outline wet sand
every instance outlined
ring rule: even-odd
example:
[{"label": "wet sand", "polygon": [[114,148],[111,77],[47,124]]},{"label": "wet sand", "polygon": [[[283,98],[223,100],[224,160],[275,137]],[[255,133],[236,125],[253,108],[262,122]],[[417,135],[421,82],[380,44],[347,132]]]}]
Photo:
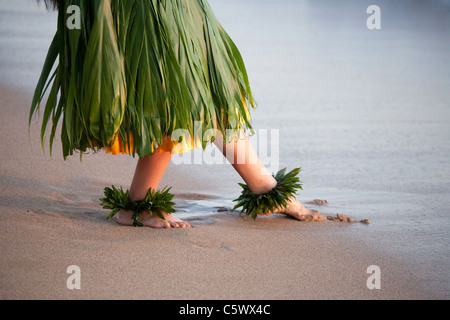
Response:
[{"label": "wet sand", "polygon": [[[118,226],[101,207],[99,201],[105,186],[129,187],[137,159],[100,153],[62,159],[59,141],[56,137],[53,157],[41,150],[39,119],[34,119],[28,136],[28,112],[31,96],[56,26],[56,16],[26,0],[0,0],[0,131],[2,139],[0,159],[0,299],[414,299],[450,299],[449,211],[450,141],[449,109],[450,18],[448,1],[376,1],[382,12],[382,30],[368,30],[366,8],[374,2],[363,0],[322,1],[210,0],[211,4],[221,22],[241,50],[259,106],[253,116],[254,130],[278,130],[279,140],[266,159],[271,170],[302,167],[301,177],[304,187],[298,198],[303,204],[333,219],[321,222],[299,222],[280,215],[252,219],[229,210],[240,191],[238,175],[230,165],[182,164],[175,156],[160,186],[172,186],[179,217],[189,221],[194,228],[183,230],[158,230]],[[69,265],[78,265],[81,271],[81,290],[69,290],[66,285]],[[381,290],[369,290],[367,268],[374,265],[381,269]],[[370,224],[342,222],[337,213],[344,221],[346,215],[358,222],[369,218]],[[201,150],[187,154],[194,160]]]},{"label": "wet sand", "polygon": [[[206,188],[203,193],[191,191],[204,189],[199,180],[191,179],[177,167],[170,167],[162,183],[172,185],[180,215],[192,224],[193,228],[164,230],[118,226],[113,220],[105,220],[108,213],[98,204],[104,187],[112,184],[128,188],[136,160],[125,156],[115,157],[101,153],[72,158],[64,162],[57,146],[52,158],[40,148],[39,130],[35,119],[28,137],[26,108],[32,96],[28,93],[2,86],[0,90],[2,148],[0,174],[0,298],[7,299],[423,299],[444,297],[415,275],[415,270],[400,256],[393,256],[376,247],[368,246],[354,235],[370,229],[371,225],[345,223],[338,221],[300,222],[281,215],[262,217],[256,220],[228,210],[232,199],[222,197]],[[366,284],[368,277],[367,268],[375,263],[381,268],[381,290],[369,290]],[[66,283],[69,276],[66,272],[69,265],[78,265],[81,271],[81,290],[68,290]],[[314,199],[303,199],[308,207],[321,210],[325,207],[307,203]]]}]

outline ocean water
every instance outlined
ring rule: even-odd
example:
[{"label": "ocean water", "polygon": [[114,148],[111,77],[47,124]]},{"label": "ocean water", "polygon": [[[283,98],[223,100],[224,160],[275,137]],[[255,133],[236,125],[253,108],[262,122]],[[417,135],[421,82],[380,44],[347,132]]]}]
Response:
[{"label": "ocean water", "polygon": [[[252,116],[256,135],[252,138],[256,146],[264,145],[263,134],[267,133],[271,139],[266,145],[269,157],[263,158],[271,169],[302,167],[303,190],[299,195],[300,200],[327,199],[331,205],[317,208],[325,214],[344,213],[359,219],[368,218],[372,224],[350,226],[347,233],[372,247],[397,255],[413,265],[426,284],[438,291],[442,297],[450,297],[449,249],[450,211],[450,2],[442,0],[427,1],[413,0],[302,0],[209,0],[217,17],[239,47],[246,64],[258,107]],[[47,12],[31,0],[0,0],[0,83],[32,91],[36,82],[56,26],[56,14]],[[208,189],[206,193],[220,193],[225,199],[213,204],[229,206],[236,195],[236,176],[228,166],[220,175],[221,184]],[[172,167],[187,170],[192,179],[207,179],[218,170],[216,166],[186,164]],[[369,30],[365,21],[372,15],[365,10],[372,4],[380,6],[380,29]],[[186,211],[206,212],[211,203],[196,199],[186,205]]]},{"label": "ocean water", "polygon": [[[352,228],[351,232],[363,242],[399,256],[420,267],[418,271],[426,278],[425,283],[438,288],[448,297],[450,286],[449,262],[450,200],[450,1],[360,1],[352,0],[270,1],[251,0],[247,1],[211,1],[217,15],[238,45],[246,61],[254,91],[259,104],[253,120],[257,129],[279,129],[279,150],[280,168],[302,166],[303,191],[300,195],[301,199],[327,199],[331,206],[317,208],[326,213],[344,212],[358,218],[369,218],[372,224],[367,228]],[[381,13],[381,29],[368,30],[366,22],[370,15],[366,11],[371,4],[379,5]]]}]

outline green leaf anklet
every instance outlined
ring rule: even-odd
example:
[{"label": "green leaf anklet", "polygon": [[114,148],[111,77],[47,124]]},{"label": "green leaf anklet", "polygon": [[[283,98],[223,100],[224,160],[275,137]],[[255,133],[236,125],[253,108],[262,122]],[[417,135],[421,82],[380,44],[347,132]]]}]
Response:
[{"label": "green leaf anklet", "polygon": [[107,219],[111,218],[122,209],[133,211],[133,226],[143,226],[139,219],[143,211],[146,210],[151,214],[155,214],[164,220],[163,212],[167,214],[174,213],[175,209],[172,207],[176,204],[170,200],[175,196],[169,192],[171,188],[166,188],[156,191],[149,189],[143,200],[139,201],[131,201],[129,195],[129,191],[124,191],[113,186],[111,187],[113,188],[105,187],[104,191],[105,197],[100,199],[103,208],[112,210]]},{"label": "green leaf anklet", "polygon": [[271,213],[276,209],[283,207],[288,208],[287,201],[292,197],[293,197],[297,189],[302,189],[301,182],[297,176],[302,168],[295,168],[287,174],[285,168],[278,171],[278,172],[274,177],[278,184],[271,190],[262,194],[253,193],[246,184],[240,183],[239,184],[243,189],[241,195],[235,200],[237,203],[233,210],[242,207],[241,213],[244,212],[255,219],[259,213],[263,215]]}]

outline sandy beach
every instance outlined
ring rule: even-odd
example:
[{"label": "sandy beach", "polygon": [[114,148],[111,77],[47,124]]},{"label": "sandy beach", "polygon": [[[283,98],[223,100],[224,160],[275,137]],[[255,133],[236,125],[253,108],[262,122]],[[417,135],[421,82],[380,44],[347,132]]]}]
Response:
[{"label": "sandy beach", "polygon": [[[23,1],[19,10],[12,8],[11,2],[0,0],[0,67],[0,131],[2,139],[0,161],[0,299],[165,299],[241,299],[260,300],[343,299],[450,299],[448,199],[450,147],[448,75],[450,43],[442,26],[449,17],[440,7],[411,8],[398,25],[392,17],[406,9],[401,6],[384,8],[383,33],[367,35],[365,24],[359,29],[356,11],[360,10],[365,23],[365,8],[347,5],[347,15],[330,27],[328,18],[333,12],[331,1],[303,2],[283,1],[287,12],[267,1],[210,1],[243,53],[260,104],[254,115],[255,129],[279,129],[279,166],[291,168],[301,165],[304,190],[298,196],[302,203],[327,215],[346,214],[358,220],[370,219],[370,224],[338,222],[300,222],[280,214],[254,219],[230,210],[240,191],[240,178],[230,165],[177,164],[177,157],[169,167],[160,185],[172,187],[178,216],[190,223],[193,228],[164,230],[120,226],[106,217],[110,213],[99,205],[104,187],[114,185],[129,189],[137,159],[127,156],[111,156],[102,152],[63,159],[59,137],[55,138],[53,156],[49,156],[48,141],[41,149],[39,117],[33,119],[29,132],[28,112],[35,84],[51,37],[54,15]],[[67,267],[79,266],[81,289],[69,289]],[[368,289],[368,267],[379,266],[381,289]],[[429,23],[417,17],[424,10],[440,12],[441,18]],[[323,206],[311,203],[316,199],[328,200],[329,205]],[[269,24],[270,15],[286,17]],[[418,33],[410,25],[428,26]],[[240,5],[241,12],[235,16],[231,8]],[[303,24],[298,21],[299,11],[304,13]],[[325,41],[334,49],[323,50]],[[28,25],[18,23],[29,16]],[[255,19],[245,20],[251,13]]]},{"label": "sandy beach", "polygon": [[[119,226],[114,221],[106,220],[108,212],[100,207],[99,200],[104,186],[113,184],[127,187],[136,161],[126,156],[114,157],[104,154],[84,155],[82,162],[76,157],[65,162],[59,154],[51,158],[41,150],[37,127],[32,127],[29,140],[27,126],[27,114],[21,111],[31,98],[26,93],[2,87],[0,93],[2,146],[0,184],[1,203],[0,207],[1,299],[379,299],[440,298],[426,284],[415,277],[412,268],[400,259],[365,245],[352,236],[352,229],[371,229],[370,225],[333,222],[302,223],[281,215],[275,215],[254,220],[235,212],[221,211],[217,204],[221,199],[213,194],[190,193],[184,186],[188,177],[172,168],[164,179],[173,185],[177,204],[193,213],[194,218],[185,218],[194,226],[190,229],[162,230]],[[366,285],[368,275],[365,270],[372,264],[378,264],[383,269],[382,290],[369,290]],[[78,265],[81,271],[81,290],[69,290],[66,285],[67,269],[71,265]],[[196,215],[196,204],[186,205],[183,200],[210,202],[209,214]],[[200,181],[190,178],[188,183],[201,190]]]}]

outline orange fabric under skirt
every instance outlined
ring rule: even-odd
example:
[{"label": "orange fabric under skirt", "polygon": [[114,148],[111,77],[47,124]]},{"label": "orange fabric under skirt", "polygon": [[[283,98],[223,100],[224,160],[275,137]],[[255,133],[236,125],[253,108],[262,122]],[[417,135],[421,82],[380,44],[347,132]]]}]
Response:
[{"label": "orange fabric under skirt", "polygon": [[[159,147],[159,152],[170,152],[176,154],[183,153],[195,148],[201,146],[201,142],[197,139],[190,139],[190,141],[181,143],[174,141],[168,136],[164,136],[162,143]],[[124,144],[122,139],[120,135],[117,135],[115,142],[109,147],[104,147],[105,152],[109,154],[115,155],[124,154],[133,154],[132,150],[129,149],[127,144]],[[130,147],[134,144],[133,136],[130,132]],[[155,150],[152,143],[152,154]]]}]

